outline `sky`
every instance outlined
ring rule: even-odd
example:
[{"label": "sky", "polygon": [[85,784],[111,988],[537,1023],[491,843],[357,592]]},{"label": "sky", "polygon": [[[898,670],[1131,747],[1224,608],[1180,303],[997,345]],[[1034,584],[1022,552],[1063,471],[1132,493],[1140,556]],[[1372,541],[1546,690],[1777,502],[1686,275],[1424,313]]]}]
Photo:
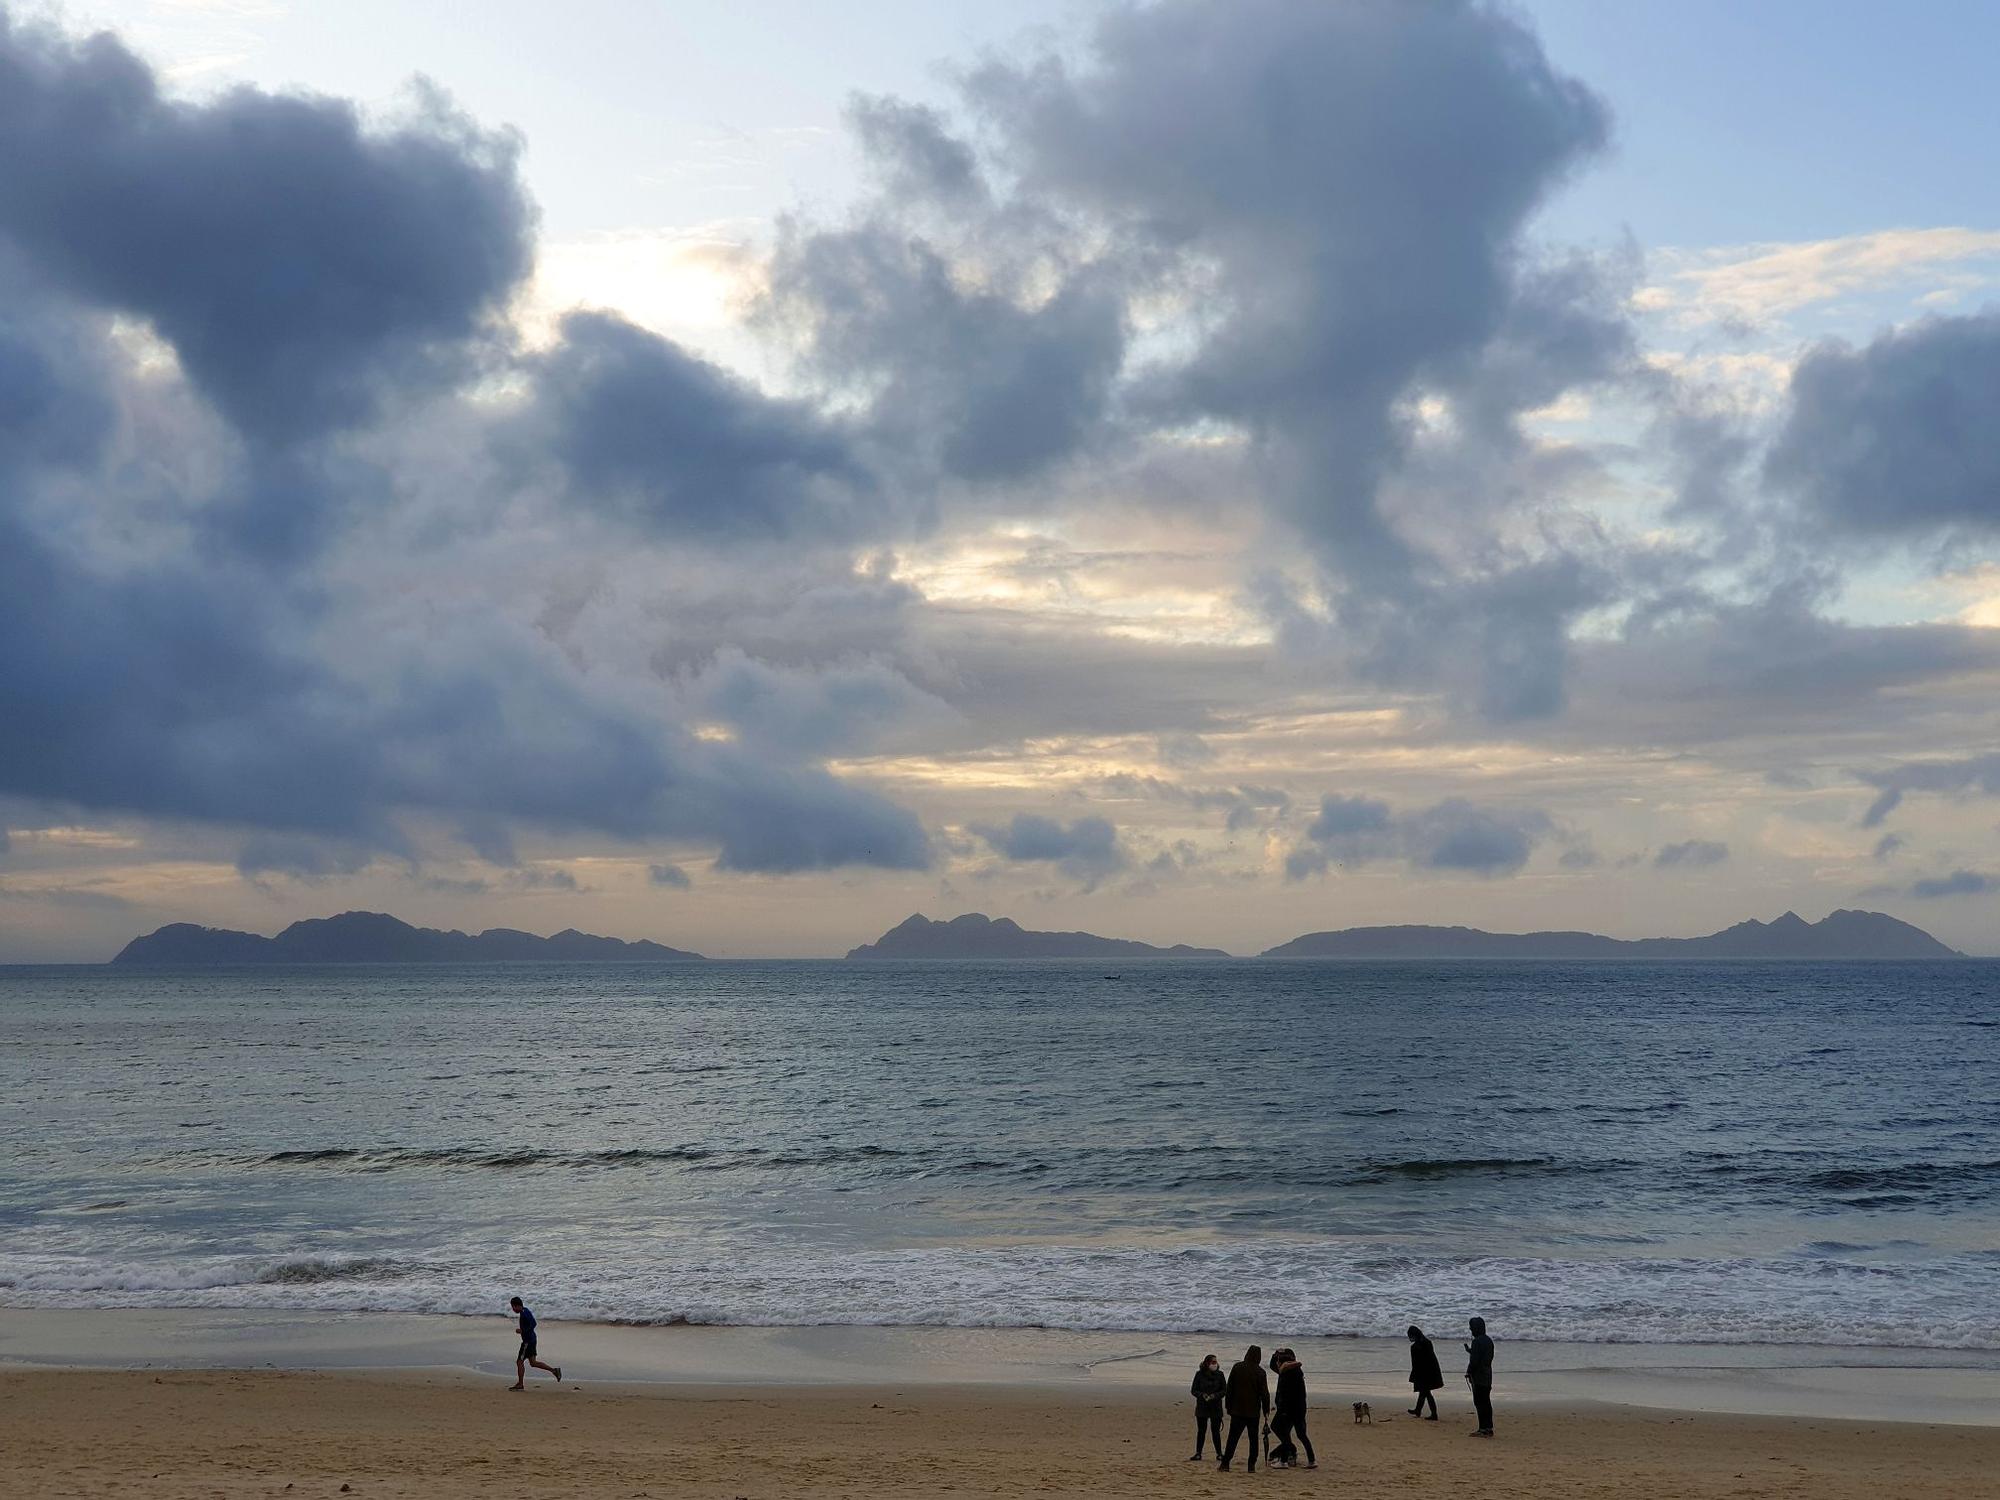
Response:
[{"label": "sky", "polygon": [[2000,231],[1987,190],[2000,12],[1982,5],[1220,0],[689,4],[491,0],[479,7],[371,0],[0,2],[0,962],[93,961],[171,920],[257,930],[356,907],[446,927],[580,928],[730,955],[834,955],[920,910],[1254,952],[1310,930],[1397,921],[1670,936],[1849,906],[1892,912],[1971,952],[2000,951],[2000,423]]}]

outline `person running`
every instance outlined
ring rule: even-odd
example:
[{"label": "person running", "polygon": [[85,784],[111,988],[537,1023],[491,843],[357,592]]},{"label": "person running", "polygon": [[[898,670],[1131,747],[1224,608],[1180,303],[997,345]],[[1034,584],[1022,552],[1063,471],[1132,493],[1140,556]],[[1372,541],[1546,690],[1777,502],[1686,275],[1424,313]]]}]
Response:
[{"label": "person running", "polygon": [[509,1306],[517,1318],[517,1326],[520,1341],[516,1359],[517,1381],[509,1390],[525,1390],[525,1373],[529,1366],[551,1374],[558,1383],[562,1378],[561,1369],[542,1362],[538,1357],[537,1318],[518,1295],[510,1298]]},{"label": "person running", "polygon": [[1228,1471],[1239,1440],[1247,1430],[1249,1436],[1247,1467],[1250,1472],[1256,1471],[1259,1443],[1259,1424],[1270,1411],[1271,1403],[1268,1381],[1262,1365],[1261,1346],[1251,1345],[1242,1360],[1233,1366],[1226,1383],[1225,1402],[1231,1420],[1228,1441],[1218,1464],[1219,1471]]},{"label": "person running", "polygon": [[1416,1394],[1416,1404],[1408,1413],[1413,1416],[1422,1416],[1425,1406],[1429,1406],[1428,1420],[1439,1420],[1434,1392],[1443,1385],[1440,1364],[1433,1344],[1416,1325],[1412,1325],[1406,1330],[1410,1346],[1410,1382]]},{"label": "person running", "polygon": [[1471,1391],[1479,1426],[1471,1435],[1490,1438],[1494,1436],[1491,1391],[1493,1375],[1494,1343],[1487,1334],[1485,1320],[1474,1316],[1468,1323],[1473,1340],[1464,1345],[1469,1357],[1466,1375]]},{"label": "person running", "polygon": [[1272,1432],[1280,1440],[1274,1463],[1287,1468],[1296,1465],[1298,1445],[1303,1444],[1307,1469],[1316,1469],[1316,1457],[1306,1426],[1307,1401],[1302,1364],[1290,1348],[1282,1349],[1278,1361]]},{"label": "person running", "polygon": [[1220,1458],[1223,1446],[1221,1423],[1227,1381],[1219,1366],[1218,1356],[1211,1354],[1206,1356],[1194,1374],[1190,1390],[1195,1402],[1197,1442],[1196,1448],[1189,1461],[1199,1461],[1203,1456],[1203,1446],[1205,1438],[1209,1441],[1215,1454]]}]

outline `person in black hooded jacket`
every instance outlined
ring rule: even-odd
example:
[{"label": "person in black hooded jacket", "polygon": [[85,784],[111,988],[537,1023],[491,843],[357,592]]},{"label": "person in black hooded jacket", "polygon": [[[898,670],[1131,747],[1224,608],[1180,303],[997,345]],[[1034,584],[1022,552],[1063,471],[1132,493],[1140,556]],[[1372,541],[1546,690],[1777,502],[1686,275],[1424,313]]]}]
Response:
[{"label": "person in black hooded jacket", "polygon": [[1271,1405],[1268,1381],[1261,1366],[1262,1348],[1251,1344],[1242,1360],[1232,1367],[1226,1381],[1225,1404],[1230,1420],[1229,1435],[1217,1468],[1228,1471],[1240,1437],[1248,1435],[1248,1470],[1255,1472],[1259,1445],[1258,1423],[1269,1413]]},{"label": "person in black hooded jacket", "polygon": [[1429,1406],[1428,1420],[1439,1420],[1434,1392],[1443,1385],[1441,1367],[1433,1344],[1416,1325],[1412,1325],[1406,1330],[1410,1346],[1410,1382],[1416,1394],[1416,1404],[1408,1414],[1421,1417],[1425,1406]]},{"label": "person in black hooded jacket", "polygon": [[1316,1468],[1316,1456],[1306,1428],[1306,1394],[1302,1364],[1291,1349],[1280,1350],[1276,1363],[1277,1377],[1273,1405],[1272,1434],[1279,1440],[1273,1461],[1288,1467],[1296,1462],[1297,1447],[1293,1440],[1303,1445],[1308,1469]]},{"label": "person in black hooded jacket", "polygon": [[1212,1354],[1204,1358],[1194,1375],[1190,1390],[1195,1402],[1197,1441],[1196,1448],[1189,1461],[1199,1461],[1203,1456],[1203,1444],[1206,1437],[1219,1459],[1223,1445],[1221,1425],[1227,1380],[1220,1368],[1218,1357]]},{"label": "person in black hooded jacket", "polygon": [[1469,1355],[1466,1377],[1470,1386],[1479,1425],[1472,1435],[1489,1438],[1494,1436],[1491,1394],[1495,1348],[1483,1318],[1472,1317],[1469,1324],[1473,1339],[1464,1346]]}]

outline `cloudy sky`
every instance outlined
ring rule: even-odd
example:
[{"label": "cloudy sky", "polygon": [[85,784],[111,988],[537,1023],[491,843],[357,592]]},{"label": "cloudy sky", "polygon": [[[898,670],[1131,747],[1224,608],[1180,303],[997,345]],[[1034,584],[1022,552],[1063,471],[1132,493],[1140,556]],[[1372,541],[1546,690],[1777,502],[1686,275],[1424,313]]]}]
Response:
[{"label": "cloudy sky", "polygon": [[1974,952],[2000,950],[2000,231],[1990,193],[2000,12],[1986,5],[1220,0],[857,0],[857,4],[486,0],[475,28],[443,0],[0,1],[0,961],[101,959],[133,933],[178,919],[258,930],[357,906],[444,926],[579,927],[733,955],[836,953],[920,909],[1252,951],[1316,928],[1412,920],[1666,935],[1856,904],[1897,913]]}]

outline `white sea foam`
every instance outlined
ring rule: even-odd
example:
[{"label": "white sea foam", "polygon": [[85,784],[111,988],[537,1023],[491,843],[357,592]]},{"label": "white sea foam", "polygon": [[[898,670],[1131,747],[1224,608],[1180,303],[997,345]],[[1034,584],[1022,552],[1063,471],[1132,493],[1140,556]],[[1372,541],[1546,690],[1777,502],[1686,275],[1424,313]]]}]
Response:
[{"label": "white sea foam", "polygon": [[[743,1254],[726,1261],[670,1257],[640,1265],[512,1265],[507,1285],[532,1287],[544,1315],[635,1323],[1019,1327],[1163,1332],[1279,1328],[1302,1335],[1382,1337],[1411,1322],[1451,1321],[1477,1310],[1512,1339],[1588,1342],[1819,1344],[1949,1349],[2000,1349],[2000,1257],[1976,1255],[1894,1269],[1831,1258],[1612,1261],[1379,1257],[1336,1248],[1271,1243],[1172,1251],[1062,1247]],[[244,1308],[443,1313],[490,1313],[505,1294],[482,1267],[366,1256],[214,1257],[141,1263],[0,1254],[0,1303],[31,1306]]]}]

